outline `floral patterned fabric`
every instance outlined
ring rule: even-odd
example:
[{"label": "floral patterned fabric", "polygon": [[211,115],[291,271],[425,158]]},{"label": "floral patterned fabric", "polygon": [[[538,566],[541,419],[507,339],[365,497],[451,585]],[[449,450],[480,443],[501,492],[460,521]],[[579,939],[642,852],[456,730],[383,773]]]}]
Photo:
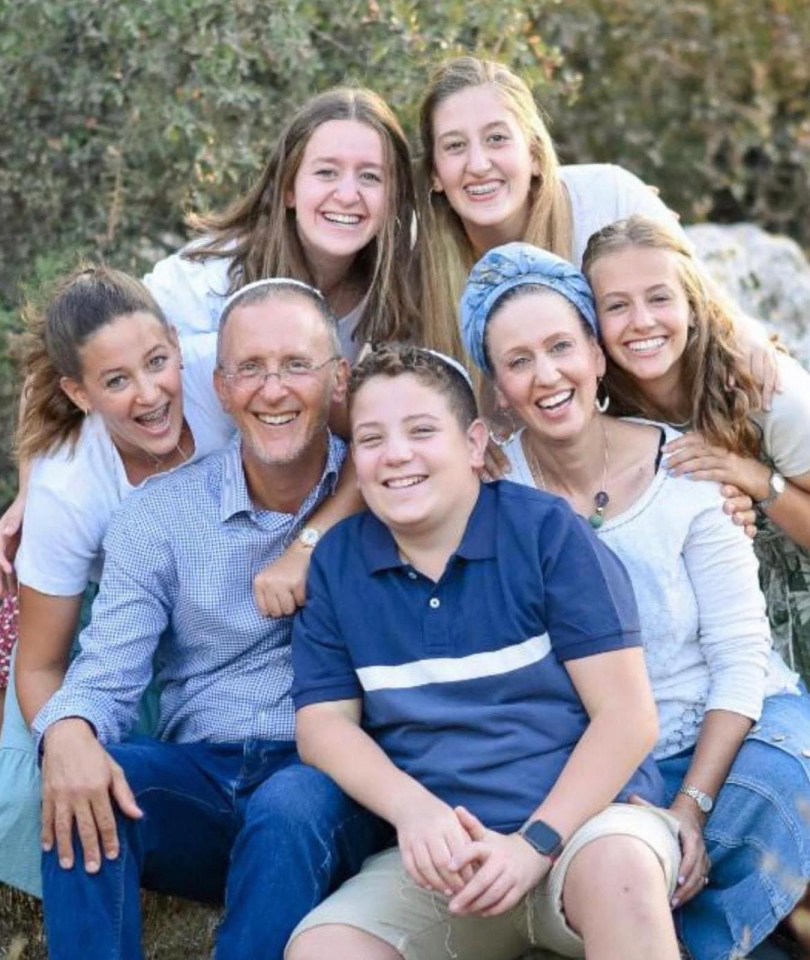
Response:
[{"label": "floral patterned fabric", "polygon": [[766,517],[761,516],[758,522],[758,532],[754,542],[755,550],[760,563],[760,584],[766,599],[774,646],[789,666],[801,675],[805,682],[810,684],[810,551],[796,544]]},{"label": "floral patterned fabric", "polygon": [[0,691],[8,687],[11,652],[17,637],[17,597],[5,597],[0,600]]}]

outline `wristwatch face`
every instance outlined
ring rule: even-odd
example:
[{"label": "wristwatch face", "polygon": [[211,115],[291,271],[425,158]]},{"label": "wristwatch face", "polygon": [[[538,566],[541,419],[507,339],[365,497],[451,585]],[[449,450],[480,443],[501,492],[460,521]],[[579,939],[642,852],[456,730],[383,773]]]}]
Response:
[{"label": "wristwatch face", "polygon": [[697,804],[700,810],[705,813],[710,813],[713,807],[713,803],[710,797],[704,793],[697,797],[695,797]]},{"label": "wristwatch face", "polygon": [[559,853],[562,843],[560,835],[552,828],[542,821],[538,820],[532,822],[520,832],[538,852],[546,856],[555,856]]},{"label": "wristwatch face", "polygon": [[303,545],[312,548],[317,544],[320,538],[320,534],[318,530],[312,527],[305,527],[300,531],[298,539]]},{"label": "wristwatch face", "polygon": [[776,471],[774,471],[771,476],[769,484],[771,495],[775,497],[780,495],[784,492],[786,483],[785,479],[781,474]]}]

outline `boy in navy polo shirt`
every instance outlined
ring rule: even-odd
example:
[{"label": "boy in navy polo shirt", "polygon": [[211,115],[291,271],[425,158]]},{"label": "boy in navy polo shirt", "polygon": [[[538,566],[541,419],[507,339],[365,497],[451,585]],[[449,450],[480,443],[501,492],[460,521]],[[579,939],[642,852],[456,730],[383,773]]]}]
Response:
[{"label": "boy in navy polo shirt", "polygon": [[560,498],[504,481],[482,485],[479,478],[488,437],[465,372],[453,361],[417,348],[382,348],[366,358],[353,375],[351,391],[352,444],[359,485],[370,511],[348,519],[328,533],[313,555],[306,605],[295,627],[293,645],[298,746],[302,758],[329,774],[346,792],[396,827],[398,846],[366,862],[363,871],[301,922],[288,946],[287,959],[430,960],[510,960],[538,945],[572,957],[675,960],[679,955],[668,903],[675,889],[679,859],[676,824],[661,810],[624,803],[633,793],[654,804],[663,800],[662,785],[648,753],[657,739],[656,712],[644,665],[632,590],[620,563]]}]

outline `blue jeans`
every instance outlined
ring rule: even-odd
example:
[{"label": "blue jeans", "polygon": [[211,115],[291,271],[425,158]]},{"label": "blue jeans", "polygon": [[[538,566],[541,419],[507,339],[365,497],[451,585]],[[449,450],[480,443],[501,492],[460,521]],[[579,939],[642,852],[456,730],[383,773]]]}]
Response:
[{"label": "blue jeans", "polygon": [[[783,695],[766,698],[761,718],[742,745],[703,832],[711,865],[709,886],[675,914],[679,935],[695,960],[726,960],[746,956],[774,930],[803,896],[810,873],[810,695],[803,689],[801,696]],[[689,751],[659,762],[671,803],[688,769],[693,754]]]},{"label": "blue jeans", "polygon": [[77,864],[71,871],[60,868],[56,851],[43,855],[43,896],[49,956],[56,960],[142,960],[139,887],[210,903],[224,902],[226,910],[217,940],[216,960],[281,960],[288,937],[299,921],[342,881],[358,871],[364,859],[391,841],[389,827],[345,796],[329,777],[299,762],[293,743],[251,740],[241,744],[171,744],[143,738],[108,748],[121,765],[144,816],[136,821],[117,813],[121,852],[115,861],[106,861],[97,875],[86,874],[77,842]]}]

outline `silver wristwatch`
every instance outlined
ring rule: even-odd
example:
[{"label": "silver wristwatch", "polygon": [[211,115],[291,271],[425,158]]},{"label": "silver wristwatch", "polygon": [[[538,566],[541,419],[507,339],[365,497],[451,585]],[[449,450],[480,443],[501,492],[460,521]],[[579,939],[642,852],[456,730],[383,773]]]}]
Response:
[{"label": "silver wristwatch", "polygon": [[310,526],[304,526],[298,534],[298,542],[305,547],[311,549],[315,547],[321,538],[321,532],[315,528]]},{"label": "silver wristwatch", "polygon": [[714,801],[713,797],[694,786],[689,784],[683,784],[680,788],[678,792],[687,796],[694,800],[700,810],[705,814],[710,814],[714,806]]},{"label": "silver wristwatch", "polygon": [[754,501],[754,505],[760,510],[764,510],[770,508],[784,491],[786,486],[786,479],[776,470],[772,470],[769,480],[769,492],[767,497],[758,501]]}]

